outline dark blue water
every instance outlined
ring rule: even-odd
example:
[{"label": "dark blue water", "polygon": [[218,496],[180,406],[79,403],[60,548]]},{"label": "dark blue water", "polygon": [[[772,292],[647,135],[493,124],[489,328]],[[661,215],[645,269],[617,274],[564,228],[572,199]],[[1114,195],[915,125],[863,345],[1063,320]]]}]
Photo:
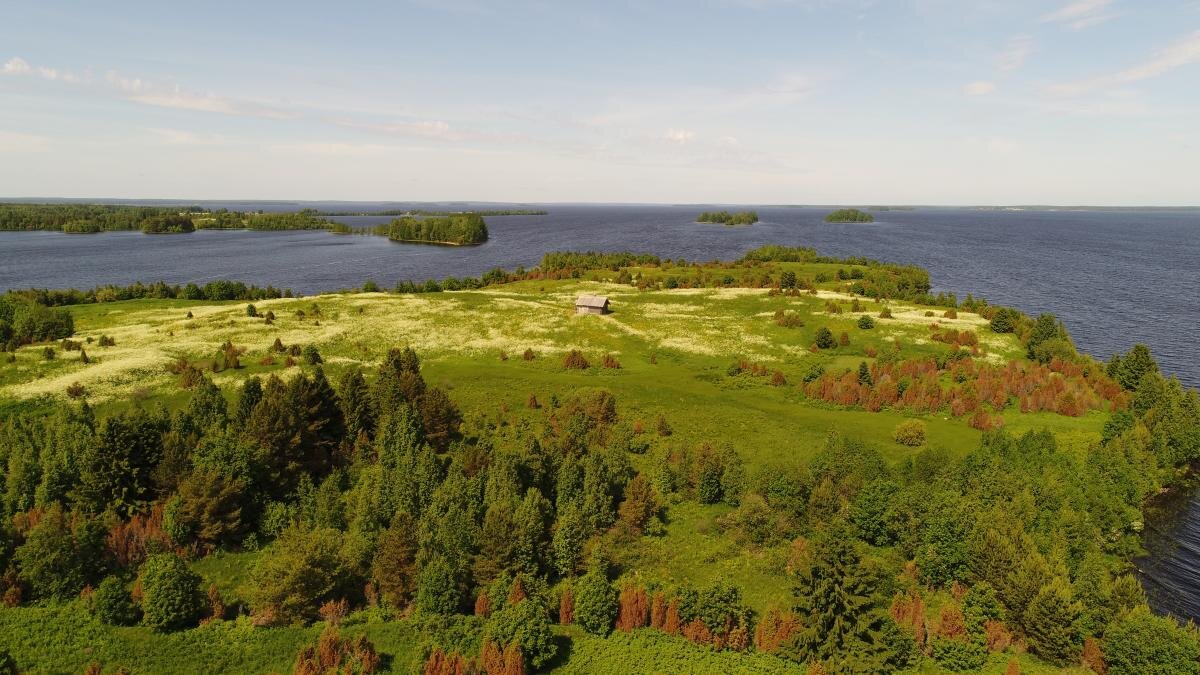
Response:
[{"label": "dark blue water", "polygon": [[[358,286],[369,277],[386,286],[405,280],[478,275],[494,267],[534,266],[545,252],[557,250],[630,250],[692,260],[730,259],[766,243],[811,246],[828,255],[857,255],[921,265],[931,271],[936,292],[972,293],[1032,314],[1051,311],[1063,320],[1081,349],[1101,359],[1141,341],[1150,346],[1163,369],[1193,388],[1200,385],[1200,340],[1194,339],[1200,309],[1200,210],[1016,211],[935,208],[878,212],[875,224],[824,224],[827,208],[758,207],[761,222],[743,229],[693,223],[701,207],[548,205],[549,215],[488,217],[491,240],[482,246],[456,248],[398,244],[381,237],[334,235],[323,232],[200,231],[189,235],[0,233],[0,288],[79,287],[162,280],[172,283],[201,282],[223,278],[290,288],[302,294]],[[1200,619],[1200,493],[1174,500],[1151,525],[1147,543],[1153,554],[1141,564],[1152,604],[1161,611]],[[203,203],[212,208],[283,210],[302,208],[365,211],[397,207],[393,204],[247,203]],[[355,225],[371,225],[389,218],[345,217],[336,219]]]}]

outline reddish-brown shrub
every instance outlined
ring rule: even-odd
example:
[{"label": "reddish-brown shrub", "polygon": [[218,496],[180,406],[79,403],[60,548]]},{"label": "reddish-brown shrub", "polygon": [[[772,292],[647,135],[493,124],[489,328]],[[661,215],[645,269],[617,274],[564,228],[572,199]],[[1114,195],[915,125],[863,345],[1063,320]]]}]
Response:
[{"label": "reddish-brown shrub", "polygon": [[563,366],[564,369],[578,369],[582,370],[590,368],[590,364],[579,350],[572,350],[564,357]]},{"label": "reddish-brown shrub", "polygon": [[1003,622],[994,620],[989,620],[984,624],[986,645],[990,652],[1002,652],[1014,642],[1012,636]]},{"label": "reddish-brown shrub", "polygon": [[564,587],[560,597],[559,610],[559,623],[562,625],[570,625],[573,621],[573,593],[570,586]]},{"label": "reddish-brown shrub", "polygon": [[621,365],[617,359],[613,355],[609,354],[605,354],[603,358],[603,367],[610,369],[620,369]]},{"label": "reddish-brown shrub", "polygon": [[1089,636],[1084,639],[1083,648],[1081,658],[1081,664],[1099,675],[1107,675],[1108,667],[1102,652],[1100,644],[1095,638]]},{"label": "reddish-brown shrub", "polygon": [[966,640],[966,631],[965,620],[962,612],[957,605],[948,603],[941,608],[938,621],[936,635],[942,638],[960,640]]},{"label": "reddish-brown shrub", "polygon": [[474,604],[474,616],[488,617],[491,612],[491,605],[489,597],[486,592],[480,592]]},{"label": "reddish-brown shrub", "polygon": [[627,586],[621,589],[618,600],[619,607],[616,628],[624,632],[628,632],[647,625],[648,611],[647,595],[644,589]]}]

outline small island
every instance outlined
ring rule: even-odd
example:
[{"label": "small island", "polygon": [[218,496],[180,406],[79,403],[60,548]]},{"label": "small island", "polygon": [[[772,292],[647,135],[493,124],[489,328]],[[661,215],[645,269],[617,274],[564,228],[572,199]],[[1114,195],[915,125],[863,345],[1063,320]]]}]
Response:
[{"label": "small island", "polygon": [[824,220],[828,223],[867,223],[874,222],[874,217],[870,213],[854,208],[845,208],[836,210],[827,215]]},{"label": "small island", "polygon": [[723,210],[712,212],[704,212],[699,215],[696,222],[701,223],[717,223],[729,226],[734,226],[749,225],[758,222],[759,218],[755,211],[745,211],[736,213],[732,213]]},{"label": "small island", "polygon": [[142,232],[148,234],[174,234],[194,232],[195,228],[193,221],[189,216],[178,214],[170,214],[166,215],[159,215],[146,219],[141,226]]},{"label": "small island", "polygon": [[387,236],[394,241],[406,243],[423,243],[447,245],[465,245],[480,244],[488,241],[488,231],[483,217],[476,213],[464,213],[442,217],[404,217],[393,220],[387,227]]}]

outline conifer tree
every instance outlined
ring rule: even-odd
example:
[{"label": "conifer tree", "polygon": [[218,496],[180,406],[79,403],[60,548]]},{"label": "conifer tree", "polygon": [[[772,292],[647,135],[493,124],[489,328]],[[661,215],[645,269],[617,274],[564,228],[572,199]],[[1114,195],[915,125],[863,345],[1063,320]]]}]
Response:
[{"label": "conifer tree", "polygon": [[1084,608],[1075,599],[1069,582],[1064,577],[1056,577],[1040,589],[1022,614],[1022,621],[1031,651],[1051,663],[1062,666],[1075,662],[1079,654],[1080,638],[1078,622]]}]

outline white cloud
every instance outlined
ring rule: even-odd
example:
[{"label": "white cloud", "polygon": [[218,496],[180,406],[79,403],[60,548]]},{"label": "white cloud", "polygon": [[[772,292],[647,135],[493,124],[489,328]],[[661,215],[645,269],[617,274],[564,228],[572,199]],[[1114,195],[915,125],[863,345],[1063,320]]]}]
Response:
[{"label": "white cloud", "polygon": [[8,74],[27,74],[30,70],[30,66],[26,61],[18,57],[14,57],[5,62],[3,69],[3,73]]},{"label": "white cloud", "polygon": [[16,132],[12,132],[0,130],[0,150],[8,152],[21,152],[38,151],[48,148],[50,141],[48,138],[41,136]]},{"label": "white cloud", "polygon": [[723,136],[717,139],[717,145],[721,147],[730,148],[739,146],[739,142],[737,138],[732,136]]},{"label": "white cloud", "polygon": [[681,145],[689,143],[695,139],[695,133],[689,130],[672,128],[665,131],[662,138],[670,142]]},{"label": "white cloud", "polygon": [[1031,36],[1022,34],[1011,38],[1003,51],[996,56],[996,67],[1003,71],[1011,71],[1020,68],[1025,62],[1032,50],[1033,42]]},{"label": "white cloud", "polygon": [[460,132],[444,121],[434,120],[424,120],[408,122],[376,123],[363,122],[348,120],[336,121],[337,126],[365,131],[395,135],[429,138],[454,142],[461,141],[467,139],[467,134]]},{"label": "white cloud", "polygon": [[983,96],[991,94],[997,89],[997,85],[993,82],[989,81],[976,81],[965,85],[963,89],[965,94],[972,96]]},{"label": "white cloud", "polygon": [[387,146],[372,144],[356,144],[337,142],[303,142],[290,144],[279,144],[271,146],[272,150],[284,153],[344,157],[366,157],[383,155],[397,150]]},{"label": "white cloud", "polygon": [[1082,94],[1097,90],[1115,87],[1154,78],[1181,67],[1200,62],[1200,31],[1197,31],[1159,52],[1148,61],[1117,72],[1080,81],[1053,85],[1048,88],[1049,93],[1068,96]]},{"label": "white cloud", "polygon": [[228,143],[223,136],[212,134],[200,134],[192,132],[173,129],[159,128],[150,128],[149,131],[163,143],[167,145],[190,146],[205,146],[222,145]]},{"label": "white cloud", "polygon": [[1113,0],[1078,0],[1042,17],[1042,22],[1064,24],[1075,30],[1079,30],[1105,22],[1115,17],[1115,13],[1107,11]]}]

